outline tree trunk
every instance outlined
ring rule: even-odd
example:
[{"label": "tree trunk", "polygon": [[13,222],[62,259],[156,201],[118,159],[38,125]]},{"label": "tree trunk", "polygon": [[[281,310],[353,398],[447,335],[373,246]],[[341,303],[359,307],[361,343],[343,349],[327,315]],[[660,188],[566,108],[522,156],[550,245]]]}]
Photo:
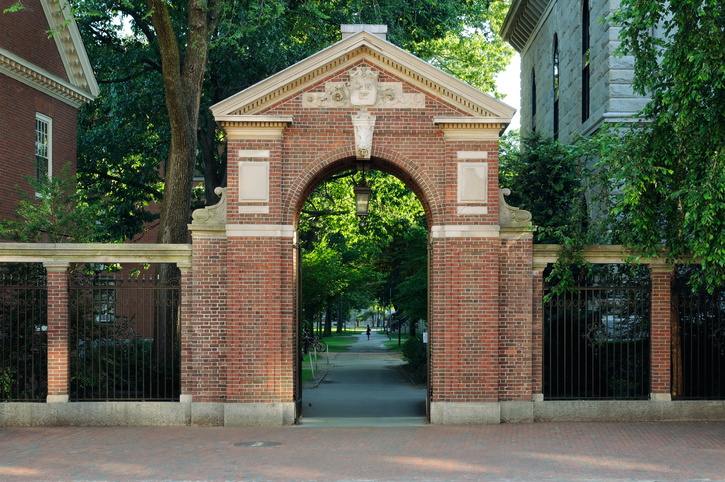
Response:
[{"label": "tree trunk", "polygon": [[[189,0],[188,26],[185,37],[187,48],[182,59],[177,38],[168,12],[167,3],[161,0],[147,0],[161,55],[165,100],[170,122],[171,140],[164,178],[164,189],[157,244],[188,244],[187,225],[190,221],[190,206],[192,183],[196,161],[197,145],[197,127],[202,86],[207,63],[210,40],[216,27],[219,9],[219,0]],[[159,294],[158,311],[154,337],[154,350],[159,360],[168,360],[171,355],[169,351],[173,345],[174,326],[178,323],[177,311],[169,307],[165,295]],[[179,277],[180,273],[175,265],[160,265],[158,271],[160,284],[167,285],[171,279]]]},{"label": "tree trunk", "polygon": [[343,322],[343,310],[342,301],[340,300],[338,312],[338,316],[337,323],[336,333],[341,334],[342,332]]},{"label": "tree trunk", "polygon": [[327,303],[326,316],[323,336],[326,337],[332,336],[332,332],[331,328],[332,322],[332,302],[328,301]]}]

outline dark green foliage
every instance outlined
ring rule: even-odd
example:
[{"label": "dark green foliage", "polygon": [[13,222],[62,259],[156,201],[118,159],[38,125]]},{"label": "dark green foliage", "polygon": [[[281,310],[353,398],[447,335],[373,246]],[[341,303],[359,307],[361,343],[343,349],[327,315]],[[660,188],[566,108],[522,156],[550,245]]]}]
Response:
[{"label": "dark green foliage", "polygon": [[0,237],[25,242],[48,242],[53,243],[76,242],[89,242],[103,238],[102,233],[94,221],[97,211],[87,203],[81,192],[77,190],[75,177],[69,175],[69,166],[65,165],[58,175],[40,181],[30,178],[26,179],[37,194],[27,195],[18,190],[21,199],[15,209],[15,220],[0,220]]},{"label": "dark green foliage", "polygon": [[303,319],[308,328],[331,303],[338,311],[339,303],[344,304],[343,316],[347,317],[350,309],[366,309],[373,305],[390,307],[391,293],[394,306],[422,319],[427,319],[427,232],[426,221],[422,207],[415,195],[398,178],[374,171],[367,174],[367,182],[373,189],[370,212],[364,229],[360,229],[355,213],[353,194],[354,182],[360,182],[359,175],[344,173],[323,183],[309,197],[302,209],[299,224],[303,249],[302,284]]},{"label": "dark green foliage", "polygon": [[[226,157],[223,134],[211,117],[210,106],[300,61],[339,40],[339,25],[346,23],[371,23],[388,25],[390,41],[489,92],[495,89],[493,77],[505,67],[514,52],[494,34],[505,15],[504,4],[458,0],[438,1],[428,0],[342,1],[230,0],[222,2],[217,26],[212,36],[205,75],[201,86],[197,142],[197,171],[204,179],[207,205],[217,203],[214,187],[226,185]],[[113,2],[95,0],[76,4],[76,17],[101,88],[101,94],[96,101],[82,109],[79,125],[79,176],[83,187],[91,194],[102,193],[109,205],[99,220],[113,239],[131,238],[143,230],[145,224],[157,218],[147,210],[149,203],[161,201],[171,133],[166,105],[158,39],[145,1],[131,0]],[[168,9],[179,47],[182,65],[188,52],[186,37],[188,5],[180,1]],[[128,23],[130,36],[119,24],[119,18]]]},{"label": "dark green foliage", "polygon": [[402,347],[401,356],[408,364],[405,368],[415,383],[421,384],[427,382],[427,346],[423,342],[422,335],[417,335],[407,339]]},{"label": "dark green foliage", "polygon": [[622,0],[621,8],[613,17],[613,22],[622,26],[620,54],[635,56],[633,90],[652,99],[639,115],[647,124],[635,125],[623,138],[620,148],[604,159],[611,168],[615,184],[623,190],[614,210],[615,229],[621,236],[621,240],[645,258],[665,255],[671,263],[699,263],[702,269],[692,273],[691,283],[696,287],[705,287],[711,291],[725,283],[725,138],[725,3],[719,0]]},{"label": "dark green foliage", "polygon": [[584,194],[585,178],[588,172],[585,159],[577,156],[578,152],[559,142],[536,133],[530,133],[523,136],[520,147],[516,141],[516,134],[509,134],[503,139],[500,160],[499,182],[501,186],[511,188],[512,194],[506,199],[509,204],[531,212],[537,229],[536,242],[544,244],[557,244],[572,231],[586,230],[587,208]]},{"label": "dark green foliage", "polygon": [[47,307],[46,272],[42,265],[34,263],[16,264],[7,263],[1,266],[0,293],[0,401],[33,401],[44,402],[47,395]]}]

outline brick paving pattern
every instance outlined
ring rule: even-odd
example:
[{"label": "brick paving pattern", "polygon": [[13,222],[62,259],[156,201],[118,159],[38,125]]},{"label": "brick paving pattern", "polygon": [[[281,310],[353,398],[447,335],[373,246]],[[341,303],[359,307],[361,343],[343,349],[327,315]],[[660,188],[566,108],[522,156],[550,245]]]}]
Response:
[{"label": "brick paving pattern", "polygon": [[[284,427],[280,428],[120,427],[64,427],[0,429],[0,480],[157,480],[412,481],[502,481],[725,480],[725,422],[706,423],[545,423],[516,425],[331,428]],[[260,447],[234,446],[241,442],[279,442],[278,446]]]}]

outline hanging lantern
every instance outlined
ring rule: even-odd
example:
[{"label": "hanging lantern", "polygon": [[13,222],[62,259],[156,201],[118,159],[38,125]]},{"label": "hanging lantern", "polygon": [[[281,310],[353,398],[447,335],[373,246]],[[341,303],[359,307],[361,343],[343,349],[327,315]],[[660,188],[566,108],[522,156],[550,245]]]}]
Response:
[{"label": "hanging lantern", "polygon": [[355,202],[356,208],[356,216],[363,218],[369,215],[369,204],[372,191],[370,187],[363,185],[354,187]]}]

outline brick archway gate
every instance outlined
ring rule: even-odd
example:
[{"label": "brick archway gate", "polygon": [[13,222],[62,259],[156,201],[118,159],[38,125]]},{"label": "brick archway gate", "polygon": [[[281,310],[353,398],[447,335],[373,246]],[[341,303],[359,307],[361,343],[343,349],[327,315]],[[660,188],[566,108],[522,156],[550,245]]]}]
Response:
[{"label": "brick archway gate", "polygon": [[335,172],[351,168],[357,159],[370,159],[372,168],[398,176],[416,193],[427,213],[430,228],[431,254],[429,342],[430,346],[430,419],[432,423],[475,423],[533,419],[534,378],[532,359],[532,249],[529,213],[507,206],[498,187],[498,139],[515,112],[510,107],[447,75],[366,30],[374,31],[374,26],[355,26],[361,31],[211,108],[216,120],[226,132],[228,154],[228,183],[219,204],[194,213],[191,319],[183,350],[182,401],[192,402],[192,424],[223,416],[225,425],[280,425],[295,421],[295,309],[294,235],[300,207],[315,186]]}]

